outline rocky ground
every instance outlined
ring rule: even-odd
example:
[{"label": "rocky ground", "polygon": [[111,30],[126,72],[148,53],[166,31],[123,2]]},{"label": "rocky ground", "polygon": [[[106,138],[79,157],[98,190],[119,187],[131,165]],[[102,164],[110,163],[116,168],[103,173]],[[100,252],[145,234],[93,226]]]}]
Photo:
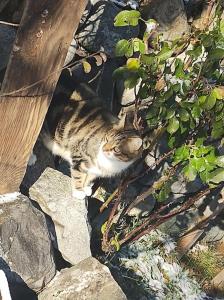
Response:
[{"label": "rocky ground", "polygon": [[[214,195],[207,201],[197,203],[197,207],[186,213],[181,215],[162,225],[157,232],[143,238],[134,244],[123,248],[118,254],[105,256],[98,247],[100,227],[106,220],[108,213],[99,214],[100,201],[94,198],[84,201],[74,201],[71,196],[70,180],[66,164],[61,161],[56,169],[54,158],[43,146],[38,140],[34,148],[34,155],[30,160],[24,180],[21,186],[21,193],[0,196],[0,212],[1,216],[0,233],[0,269],[4,270],[8,280],[11,294],[13,300],[52,299],[103,299],[131,299],[179,299],[194,300],[210,298],[202,290],[203,284],[194,268],[178,260],[195,244],[195,236],[200,236],[202,245],[216,244],[214,252],[223,261],[224,228],[223,214],[207,227],[195,232],[194,238],[189,238],[187,245],[183,250],[179,236],[201,220],[215,211],[220,200],[220,194]],[[90,59],[91,69],[90,73],[85,73],[81,64],[62,72],[56,92],[62,89],[71,92],[76,82],[88,82],[104,101],[104,105],[117,114],[121,109],[121,105],[134,101],[134,90],[124,91],[123,82],[113,83],[112,73],[123,62],[114,55],[115,43],[122,38],[128,39],[140,35],[142,29],[137,26],[129,30],[113,26],[114,18],[117,13],[139,3],[123,1],[95,0],[89,3],[69,49],[65,64],[75,61],[88,54],[102,51],[103,55],[98,55]],[[190,30],[189,21],[200,25],[200,13],[203,9],[203,1],[193,0],[188,1],[176,0],[158,1],[146,0],[141,3],[140,9],[145,18],[155,18],[160,24],[159,31],[163,32],[165,39],[173,39]],[[0,83],[3,77],[16,34],[17,27],[0,24],[0,48]],[[0,19],[9,22],[18,23],[22,15],[23,1],[4,0],[0,4]],[[182,177],[171,187],[176,199],[199,189],[198,181],[188,186]],[[128,188],[124,196],[126,201],[130,201],[150,184],[150,178],[143,177]],[[212,272],[207,279],[215,288],[218,299],[223,299],[223,264],[217,272]],[[147,214],[154,208],[155,200],[151,198],[134,208],[130,214],[135,221]],[[154,157],[148,155],[145,161],[146,165],[152,165],[156,158],[167,149],[164,142],[154,152]],[[116,179],[102,184],[102,193],[112,192],[116,185]],[[152,170],[151,179],[158,175]],[[162,166],[160,172],[167,166]]]}]

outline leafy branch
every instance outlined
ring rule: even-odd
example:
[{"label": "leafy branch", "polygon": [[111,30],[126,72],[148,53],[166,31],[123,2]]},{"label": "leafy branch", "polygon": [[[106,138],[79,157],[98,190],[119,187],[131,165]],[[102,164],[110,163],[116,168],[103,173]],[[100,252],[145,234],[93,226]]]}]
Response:
[{"label": "leafy branch", "polygon": [[[171,149],[166,153],[161,155],[154,163],[139,174],[124,179],[118,188],[108,199],[102,207],[102,210],[112,206],[109,218],[102,228],[103,238],[102,246],[105,251],[112,251],[115,247],[117,251],[121,245],[139,238],[175,215],[187,210],[200,198],[209,195],[212,189],[216,189],[224,184],[224,156],[220,154],[224,143],[224,74],[223,70],[224,54],[224,21],[222,17],[223,10],[219,2],[211,0],[208,4],[205,21],[201,29],[192,28],[191,33],[173,41],[164,41],[160,35],[155,33],[158,24],[153,20],[143,20],[139,12],[135,11],[123,11],[115,17],[115,26],[135,26],[140,22],[144,22],[146,29],[142,39],[138,38],[127,40],[123,39],[117,43],[115,52],[117,56],[126,58],[126,63],[114,71],[114,80],[123,80],[125,88],[136,90],[135,109],[137,115],[144,107],[148,107],[144,113],[148,131],[163,129],[152,142],[142,159],[163,139],[167,139],[167,146]],[[122,195],[128,185],[146,175],[150,176],[150,170],[159,166],[164,161],[168,162],[169,168],[148,187],[146,191],[137,196],[131,203],[125,205],[122,201]],[[186,183],[197,179],[201,181],[202,190],[183,202],[170,202],[171,184],[177,180],[177,173],[185,178]],[[133,207],[146,199],[149,195],[154,197],[157,202],[155,209],[145,220],[139,220],[139,225],[134,228],[126,221],[126,217]]]}]

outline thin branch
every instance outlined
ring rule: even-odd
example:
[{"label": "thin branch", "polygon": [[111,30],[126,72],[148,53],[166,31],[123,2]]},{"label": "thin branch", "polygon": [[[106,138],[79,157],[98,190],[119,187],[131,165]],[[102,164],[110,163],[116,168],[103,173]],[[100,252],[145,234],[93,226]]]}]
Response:
[{"label": "thin branch", "polygon": [[[101,52],[97,52],[95,53],[90,55],[82,59],[77,62],[74,62],[67,65],[55,71],[50,73],[45,77],[35,82],[34,83],[16,90],[15,90],[11,92],[0,94],[0,97],[8,97],[16,94],[17,93],[22,92],[39,84],[47,80],[48,78],[56,73],[60,72],[65,69],[69,68],[82,63],[82,61],[86,59],[87,58],[93,57]],[[34,95],[37,96],[39,95]]]},{"label": "thin branch", "polygon": [[100,213],[102,213],[108,206],[115,197],[116,196],[118,192],[118,188],[116,189],[115,190],[108,198],[103,204],[100,208]]},{"label": "thin branch", "polygon": [[202,23],[204,28],[202,29],[206,29],[209,26],[211,13],[214,5],[216,2],[216,0],[210,0],[209,2],[205,16],[203,19],[203,23]]},{"label": "thin branch", "polygon": [[[167,210],[167,205],[163,206],[156,212],[152,215],[142,224],[127,234],[123,239],[119,241],[120,246],[121,245],[132,239],[132,241],[139,239],[139,238],[148,233],[164,222],[178,214],[183,212],[187,210],[197,201],[204,196],[208,195],[210,193],[210,189],[206,188],[205,190],[201,191],[194,196],[188,199],[181,207],[174,210],[167,214],[163,215],[160,214],[165,211],[166,208]],[[157,220],[154,224],[150,224],[151,222]]]},{"label": "thin branch", "polygon": [[6,25],[14,27],[18,27],[21,25],[19,24],[13,23],[2,21],[0,21],[0,24]]},{"label": "thin branch", "polygon": [[177,164],[176,166],[172,168],[169,170],[167,175],[161,176],[159,180],[155,181],[152,186],[147,189],[149,190],[147,190],[140,195],[136,197],[134,201],[133,200],[127,208],[125,213],[128,214],[132,208],[133,208],[141,202],[143,201],[157,190],[159,186],[161,186],[166,182],[175,174],[177,168]]}]

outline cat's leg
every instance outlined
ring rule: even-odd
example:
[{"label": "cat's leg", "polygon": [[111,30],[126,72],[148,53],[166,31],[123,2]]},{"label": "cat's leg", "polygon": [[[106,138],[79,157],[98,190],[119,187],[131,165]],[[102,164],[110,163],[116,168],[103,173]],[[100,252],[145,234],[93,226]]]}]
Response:
[{"label": "cat's leg", "polygon": [[92,187],[93,183],[92,183],[95,178],[95,176],[88,175],[88,174],[74,168],[71,168],[72,185],[72,189],[73,197],[81,199],[83,199],[87,196],[91,196],[92,192]]}]

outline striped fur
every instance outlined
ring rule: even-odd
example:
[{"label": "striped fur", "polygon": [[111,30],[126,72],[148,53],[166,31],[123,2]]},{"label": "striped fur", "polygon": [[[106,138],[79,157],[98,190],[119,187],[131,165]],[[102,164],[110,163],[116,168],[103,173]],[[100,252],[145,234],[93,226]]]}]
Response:
[{"label": "striped fur", "polygon": [[100,106],[87,101],[69,101],[61,99],[56,106],[52,106],[49,110],[47,116],[47,131],[45,125],[45,130],[42,136],[45,146],[53,152],[53,154],[58,155],[68,161],[71,167],[71,174],[73,185],[74,196],[80,198],[91,195],[91,187],[94,180],[98,177],[110,177],[120,173],[127,168],[141,155],[142,147],[142,141],[137,131],[129,126],[125,125],[124,120],[119,120]]}]

